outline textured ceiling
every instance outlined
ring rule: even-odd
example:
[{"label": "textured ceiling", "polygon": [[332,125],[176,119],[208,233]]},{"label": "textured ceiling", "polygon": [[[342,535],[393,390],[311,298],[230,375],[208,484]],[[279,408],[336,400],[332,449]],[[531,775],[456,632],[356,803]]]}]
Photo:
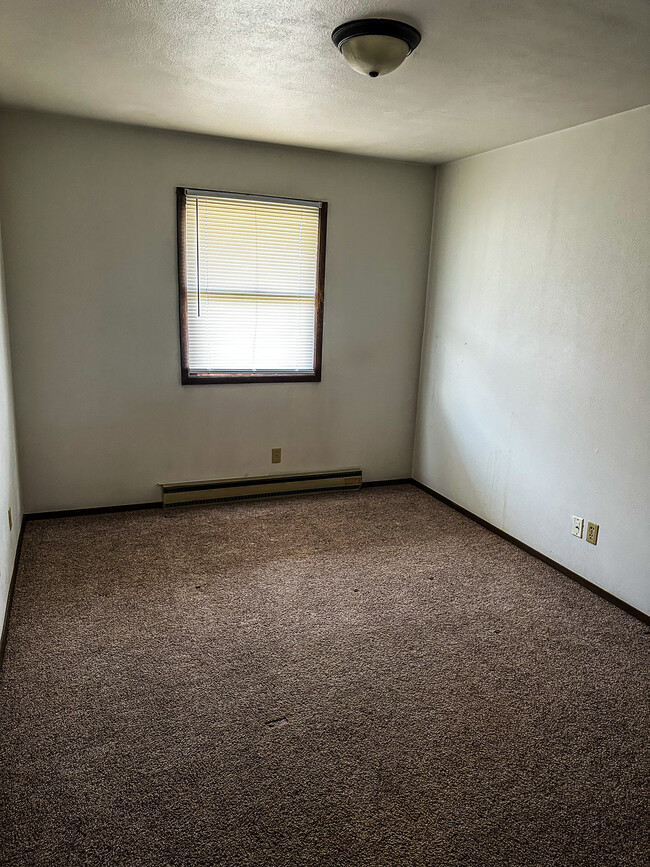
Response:
[{"label": "textured ceiling", "polygon": [[[0,0],[0,101],[9,104],[106,119],[236,137],[441,163],[650,103],[650,2],[643,0],[398,0],[394,3],[310,0]],[[422,45],[400,69],[386,78],[367,79],[352,71],[330,43],[330,30],[347,19],[369,16],[399,17],[422,30]]]}]

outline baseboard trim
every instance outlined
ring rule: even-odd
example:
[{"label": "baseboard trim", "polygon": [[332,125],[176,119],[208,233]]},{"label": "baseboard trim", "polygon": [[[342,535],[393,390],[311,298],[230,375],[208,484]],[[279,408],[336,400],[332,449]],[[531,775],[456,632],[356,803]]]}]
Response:
[{"label": "baseboard trim", "polygon": [[21,520],[21,524],[18,539],[14,556],[14,560],[5,610],[4,614],[2,632],[0,639],[0,670],[3,664],[8,634],[10,616],[12,605],[23,540],[25,525],[25,517],[23,516]]},{"label": "baseboard trim", "polygon": [[24,516],[25,521],[42,520],[46,519],[72,517],[113,513],[162,508],[162,504],[160,501],[152,502],[128,504],[111,506],[96,507],[66,510],[59,510],[28,513]]},{"label": "baseboard trim", "polygon": [[363,488],[378,487],[382,486],[399,485],[410,484],[414,481],[410,478],[401,478],[399,479],[394,479],[374,481],[366,481],[362,483],[361,487]]},{"label": "baseboard trim", "polygon": [[480,525],[501,537],[537,559],[543,562],[602,598],[650,626],[650,616],[595,584],[591,581],[557,562],[461,506],[415,479],[411,479],[411,484]]}]

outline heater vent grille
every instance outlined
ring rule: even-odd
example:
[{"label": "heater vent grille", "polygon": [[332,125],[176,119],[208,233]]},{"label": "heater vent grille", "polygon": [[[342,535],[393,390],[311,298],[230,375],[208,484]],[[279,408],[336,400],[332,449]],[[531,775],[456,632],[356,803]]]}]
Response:
[{"label": "heater vent grille", "polygon": [[160,483],[163,507],[193,506],[240,500],[246,500],[317,493],[325,491],[343,491],[358,490],[362,484],[362,472],[360,468],[311,473],[289,474],[255,477],[174,483]]}]

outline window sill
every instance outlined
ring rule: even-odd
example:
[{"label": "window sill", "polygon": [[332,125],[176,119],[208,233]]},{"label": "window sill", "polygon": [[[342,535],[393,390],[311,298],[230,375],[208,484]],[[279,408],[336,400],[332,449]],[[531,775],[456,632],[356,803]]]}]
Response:
[{"label": "window sill", "polygon": [[182,385],[231,384],[260,383],[316,382],[322,381],[320,371],[311,373],[290,373],[284,372],[275,374],[271,373],[255,374],[248,373],[198,374],[182,371]]}]

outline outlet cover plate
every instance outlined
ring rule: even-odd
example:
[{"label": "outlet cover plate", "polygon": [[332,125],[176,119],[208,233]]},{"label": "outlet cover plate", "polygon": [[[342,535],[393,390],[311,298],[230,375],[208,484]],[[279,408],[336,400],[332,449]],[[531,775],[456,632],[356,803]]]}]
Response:
[{"label": "outlet cover plate", "polygon": [[276,463],[281,463],[281,448],[271,448],[271,462],[275,464]]},{"label": "outlet cover plate", "polygon": [[598,539],[599,529],[599,525],[592,522],[588,522],[587,526],[586,541],[596,546]]}]

